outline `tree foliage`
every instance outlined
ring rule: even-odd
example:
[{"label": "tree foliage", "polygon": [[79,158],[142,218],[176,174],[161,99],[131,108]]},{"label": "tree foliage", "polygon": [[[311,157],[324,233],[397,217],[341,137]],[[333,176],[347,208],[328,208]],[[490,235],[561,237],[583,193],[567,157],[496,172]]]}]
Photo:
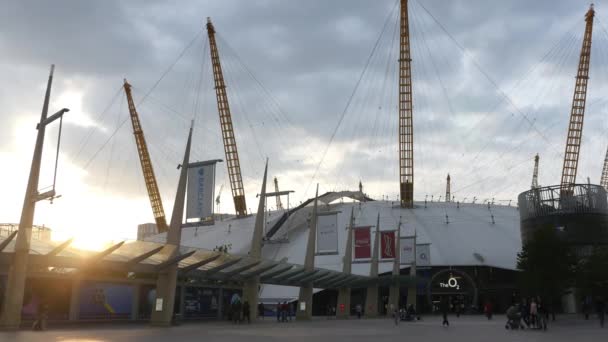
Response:
[{"label": "tree foliage", "polygon": [[593,249],[593,252],[587,257],[582,259],[577,269],[577,287],[581,289],[586,295],[608,297],[608,247],[599,247]]},{"label": "tree foliage", "polygon": [[523,245],[522,251],[518,255],[517,267],[521,270],[520,277],[520,285],[523,291],[528,295],[535,295],[548,296],[554,298],[562,294],[565,289],[573,285],[575,275],[576,263],[576,259],[571,249],[565,241],[558,235],[558,231],[551,227],[545,227],[536,231],[532,239]]}]

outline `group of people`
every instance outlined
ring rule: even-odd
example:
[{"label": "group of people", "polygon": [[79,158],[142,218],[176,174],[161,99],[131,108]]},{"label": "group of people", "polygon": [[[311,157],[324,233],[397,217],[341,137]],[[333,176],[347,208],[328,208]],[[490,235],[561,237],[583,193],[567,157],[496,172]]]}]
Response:
[{"label": "group of people", "polygon": [[247,323],[251,323],[250,306],[247,300],[243,304],[240,300],[236,300],[231,302],[230,310],[231,314],[231,319],[235,324],[247,321]]},{"label": "group of people", "polygon": [[292,310],[292,305],[286,301],[282,303],[280,302],[277,303],[277,308],[276,312],[277,318],[277,322],[290,322],[294,313],[294,310]]},{"label": "group of people", "polygon": [[594,302],[591,296],[586,296],[583,300],[581,307],[586,321],[588,320],[591,312],[594,308],[600,322],[600,326],[603,327],[604,325],[605,317],[607,309],[607,305],[605,299],[602,297],[597,297]]},{"label": "group of people", "polygon": [[516,329],[533,328],[547,330],[547,323],[549,316],[553,311],[542,301],[541,297],[534,297],[530,298],[523,298],[521,303],[514,303],[508,308],[506,313],[507,317],[507,323],[505,328],[510,329]]}]

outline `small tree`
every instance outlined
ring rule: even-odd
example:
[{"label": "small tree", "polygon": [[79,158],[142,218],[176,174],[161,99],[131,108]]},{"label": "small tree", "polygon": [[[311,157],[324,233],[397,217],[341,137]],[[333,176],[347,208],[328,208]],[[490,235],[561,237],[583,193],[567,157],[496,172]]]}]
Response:
[{"label": "small tree", "polygon": [[573,284],[576,259],[571,249],[566,242],[558,235],[558,231],[551,227],[545,227],[536,231],[531,240],[524,244],[522,250],[518,255],[517,267],[521,270],[520,277],[520,282],[523,292],[529,295],[540,295],[552,301],[564,292],[564,290]]},{"label": "small tree", "polygon": [[605,298],[608,294],[608,247],[600,247],[598,248],[594,248],[592,254],[587,257],[582,259],[577,269],[576,280],[577,286],[582,290],[584,294],[594,296],[601,296]]}]

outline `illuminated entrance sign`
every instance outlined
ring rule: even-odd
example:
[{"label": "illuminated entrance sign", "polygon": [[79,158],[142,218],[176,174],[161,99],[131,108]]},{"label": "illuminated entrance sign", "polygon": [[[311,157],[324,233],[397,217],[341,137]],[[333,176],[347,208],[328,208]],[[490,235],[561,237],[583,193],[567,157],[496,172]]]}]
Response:
[{"label": "illuminated entrance sign", "polygon": [[456,290],[460,290],[460,286],[457,278],[451,275],[450,276],[448,279],[447,283],[443,282],[440,282],[439,285],[442,288],[455,288]]}]

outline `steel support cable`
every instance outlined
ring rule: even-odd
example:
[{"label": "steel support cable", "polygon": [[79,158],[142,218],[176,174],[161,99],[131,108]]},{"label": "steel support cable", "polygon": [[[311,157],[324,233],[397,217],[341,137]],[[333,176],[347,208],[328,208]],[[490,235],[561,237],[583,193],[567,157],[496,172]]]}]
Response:
[{"label": "steel support cable", "polygon": [[[228,79],[231,86],[234,90],[231,94],[231,97],[236,101],[233,101],[237,110],[241,115],[236,116],[237,119],[243,117],[250,131],[259,155],[261,164],[265,159],[260,143],[249,116],[249,113],[242,97],[240,94],[246,92],[241,88],[241,84],[236,79],[237,71],[232,59],[228,58],[223,59],[226,71],[225,75]],[[256,166],[253,171],[258,174]],[[248,144],[244,146],[250,146]]]},{"label": "steel support cable", "polygon": [[[427,42],[428,41],[426,38],[428,35],[422,23],[422,19],[418,20],[418,16],[414,16],[414,21],[419,23],[421,33],[423,42],[434,70],[440,86],[446,100],[448,109],[451,116],[455,118],[456,114],[454,108],[446,87],[440,73],[434,58],[433,59],[434,54],[430,51],[438,51],[438,55],[445,61],[448,60],[442,52],[441,48],[437,46],[432,50]],[[461,135],[461,139],[459,141],[465,153],[467,152],[465,141],[466,135]],[[451,69],[449,62],[444,64],[449,68],[447,69]]]},{"label": "steel support cable", "polygon": [[517,113],[525,118],[528,124],[532,126],[540,137],[548,143],[550,144],[549,139],[542,134],[534,125],[534,124],[527,115],[522,111],[515,104],[511,99],[498,85],[489,75],[488,73],[483,70],[479,64],[471,55],[467,53],[465,49],[433,15],[428,9],[418,1],[417,2],[433,19],[439,26],[454,42],[463,52],[466,56],[470,58],[472,62],[476,67],[492,85],[496,88],[500,95],[504,97],[509,104],[515,109]]},{"label": "steel support cable", "polygon": [[[556,65],[561,71],[561,68],[567,60],[570,52],[573,51],[568,47],[574,46],[574,43],[576,40],[574,36],[568,36],[571,39],[563,40],[566,44],[564,50],[564,46],[560,45],[555,49],[553,51],[555,56],[559,56],[559,61]],[[488,141],[475,155],[469,164],[473,164],[485,149],[487,148],[491,141]],[[550,55],[545,55],[547,63],[549,60]],[[515,114],[512,110],[507,112],[514,116]],[[503,122],[507,120],[510,117],[508,116],[503,118]],[[522,85],[520,82],[523,80],[518,81],[518,87]],[[561,154],[558,152],[555,153],[561,158]],[[548,90],[544,87],[545,93]],[[562,49],[565,53],[563,54],[561,53]],[[503,127],[501,123],[498,127]],[[514,87],[513,91],[518,88]],[[536,95],[534,98],[539,99]],[[556,85],[553,82],[552,86]],[[494,109],[499,105],[497,104]],[[483,117],[487,117],[487,113],[486,115]],[[560,44],[562,41],[560,39]]]},{"label": "steel support cable", "polygon": [[[568,40],[568,46],[564,50],[564,54],[559,53],[560,59],[555,65],[558,73],[559,73],[565,64],[572,49],[568,48],[574,46],[575,39]],[[501,153],[498,158],[495,158],[494,160],[481,164],[482,166],[477,165],[473,163],[489,145],[489,142],[484,145],[484,146],[475,156],[470,163],[472,168],[473,168],[472,172],[475,172],[481,168],[489,164],[494,164],[494,162],[502,159],[506,152]],[[539,99],[544,98],[544,96],[540,97],[538,95],[533,97]],[[519,144],[523,144],[527,140],[522,140]],[[521,125],[521,121],[518,126],[518,130]],[[464,174],[472,173],[470,171]],[[555,86],[554,82],[551,86]],[[515,114],[511,112],[511,116]],[[555,51],[561,51],[561,49]],[[555,74],[552,71],[551,74]],[[502,127],[502,125],[498,125]]]},{"label": "steel support cable", "polygon": [[520,162],[515,164],[508,169],[503,171],[501,174],[493,174],[482,179],[466,185],[462,187],[456,189],[451,192],[453,193],[458,193],[463,190],[471,187],[485,182],[493,178],[497,178],[517,167],[529,162],[533,159],[528,157]]},{"label": "steel support cable", "polygon": [[[204,31],[200,30],[197,34],[181,52],[171,65],[162,73],[160,77],[143,97],[143,98],[138,101],[137,106],[141,105],[152,92],[160,83],[164,78],[174,67],[194,43],[202,33]],[[121,122],[120,126],[112,132],[110,136],[84,165],[83,169],[86,170],[101,151],[105,148],[109,141],[113,138],[129,119],[128,118]]]},{"label": "steel support cable", "polygon": [[[113,140],[110,150],[110,155],[109,157],[104,180],[103,189],[106,189],[110,172],[116,140]],[[121,113],[120,109],[123,108],[124,102],[124,97],[121,97],[121,102],[119,107],[117,111],[116,122],[115,124],[117,128],[120,122]]]},{"label": "steel support cable", "polygon": [[[269,103],[268,108],[268,113],[270,113],[272,117],[272,121],[276,122],[279,134],[284,141],[289,141],[288,137],[283,136],[282,130],[284,129],[281,123],[281,115],[287,123],[287,127],[290,127],[295,130],[295,127],[290,119],[282,109],[277,101],[263,84],[247,66],[237,53],[222,36],[218,35],[219,40],[225,47],[226,51],[232,54],[236,61],[237,66],[240,66],[250,78],[258,87],[251,87],[261,95],[260,98],[267,98]],[[305,147],[308,156],[310,151],[306,145]],[[262,105],[266,105],[266,101],[261,101]],[[276,110],[272,108],[273,104],[276,108]]]},{"label": "steel support cable", "polygon": [[[367,113],[371,111],[376,113],[374,124],[376,126],[381,110],[376,110],[382,99],[385,94],[386,85],[390,79],[389,74],[390,66],[397,63],[391,63],[394,51],[393,50],[396,34],[396,28],[399,21],[395,18],[395,28],[387,43],[388,47],[386,51],[390,52],[385,56],[375,55],[370,63],[370,67],[374,67],[376,61],[382,64],[385,64],[384,73],[374,72],[367,73],[368,79],[364,78],[363,88],[367,85],[370,89],[359,89],[365,92],[362,98],[354,97],[349,114],[355,117],[355,120],[349,120],[352,124],[351,130],[345,133],[344,141],[358,141],[367,140],[370,132],[369,127],[365,122],[368,117]],[[343,172],[346,164],[344,159],[339,165],[338,172],[334,173],[337,181],[335,184],[342,188],[348,188],[347,182],[351,182],[350,177],[344,177]],[[383,51],[384,41],[383,39],[378,46],[378,51]],[[369,145],[372,151],[374,150],[374,140],[372,139]],[[376,136],[376,133],[372,127],[372,138]],[[383,89],[378,95],[375,89]],[[377,83],[382,83],[381,88],[376,86]],[[342,125],[341,129],[348,129]]]},{"label": "steel support cable", "polygon": [[379,42],[381,38],[386,30],[389,20],[392,16],[394,11],[398,7],[399,1],[395,1],[395,5],[386,19],[382,29],[380,35],[376,41],[360,75],[350,96],[348,99],[345,107],[339,118],[337,125],[335,127],[327,145],[322,154],[322,156],[316,167],[310,182],[309,182],[303,195],[306,196],[310,188],[318,173],[319,169],[325,158],[329,148],[334,140],[336,133],[341,124],[358,88],[361,83],[361,81],[367,70],[370,61],[375,52]]},{"label": "steel support cable", "polygon": [[[433,79],[430,69],[433,64],[433,56],[427,46],[428,57],[424,55],[426,43],[426,38],[424,34],[424,27],[420,20],[418,15],[413,12],[413,29],[419,28],[420,34],[416,34],[412,42],[419,48],[414,48],[413,56],[418,60],[420,78],[419,79],[418,93],[419,113],[426,112],[431,115],[422,115],[428,119],[424,121],[428,126],[427,133],[420,136],[430,138],[430,144],[421,143],[417,145],[418,156],[427,156],[426,149],[430,150],[429,154],[434,155],[435,147],[440,145],[441,138],[438,134],[439,130],[435,124],[435,118],[442,117],[437,113],[437,109],[433,106],[434,101],[429,101],[433,92],[429,87]],[[434,162],[433,169],[439,169],[439,158],[431,158]],[[426,179],[423,183],[423,189],[427,188]],[[431,62],[431,66],[429,66],[429,59]]]},{"label": "steel support cable", "polygon": [[[196,98],[194,106],[193,114],[193,118],[195,122],[199,122],[198,118],[201,112],[201,108],[199,108],[202,84],[203,80],[203,76],[205,69],[205,64],[206,58],[201,58],[201,67],[200,71],[199,80],[196,91]],[[201,57],[205,56],[207,52],[207,45],[209,44],[203,44],[203,50],[202,55]]]},{"label": "steel support cable", "polygon": [[[546,60],[556,52],[556,49],[560,47],[563,40],[568,39],[572,39],[573,35],[572,31],[581,23],[579,21],[561,36],[559,40],[555,42],[553,46],[545,53],[538,62],[537,62],[524,73],[522,77],[517,80],[513,86],[509,89],[508,93],[513,95],[515,91],[519,90],[521,85],[528,80],[528,77],[532,75]],[[486,112],[486,113],[481,119],[477,121],[465,136],[467,136],[482,122],[503,102],[504,102],[504,98],[495,104],[491,110]]]},{"label": "steel support cable", "polygon": [[[96,126],[92,126],[87,133],[83,138],[78,145],[80,147],[73,160],[77,160],[84,149],[88,143],[88,141],[95,131]],[[104,110],[99,113],[95,119],[96,122],[100,122],[100,120],[107,112],[113,105],[120,94],[122,90],[122,86],[120,86],[109,102],[104,109]]]},{"label": "steel support cable", "polygon": [[[394,28],[387,61],[379,100],[378,108],[372,128],[372,140],[370,146],[371,151],[375,154],[380,153],[380,146],[384,143],[382,138],[386,138],[387,134],[384,133],[388,130],[386,129],[382,130],[381,123],[390,120],[386,120],[391,117],[384,114],[392,112],[391,99],[394,88],[389,86],[397,83],[395,78],[390,76],[395,74],[397,63],[394,63],[394,59],[396,50],[397,34],[399,26],[399,20],[395,20],[395,24]],[[386,92],[387,86],[391,88],[391,92]],[[381,135],[380,132],[384,132]]]}]

